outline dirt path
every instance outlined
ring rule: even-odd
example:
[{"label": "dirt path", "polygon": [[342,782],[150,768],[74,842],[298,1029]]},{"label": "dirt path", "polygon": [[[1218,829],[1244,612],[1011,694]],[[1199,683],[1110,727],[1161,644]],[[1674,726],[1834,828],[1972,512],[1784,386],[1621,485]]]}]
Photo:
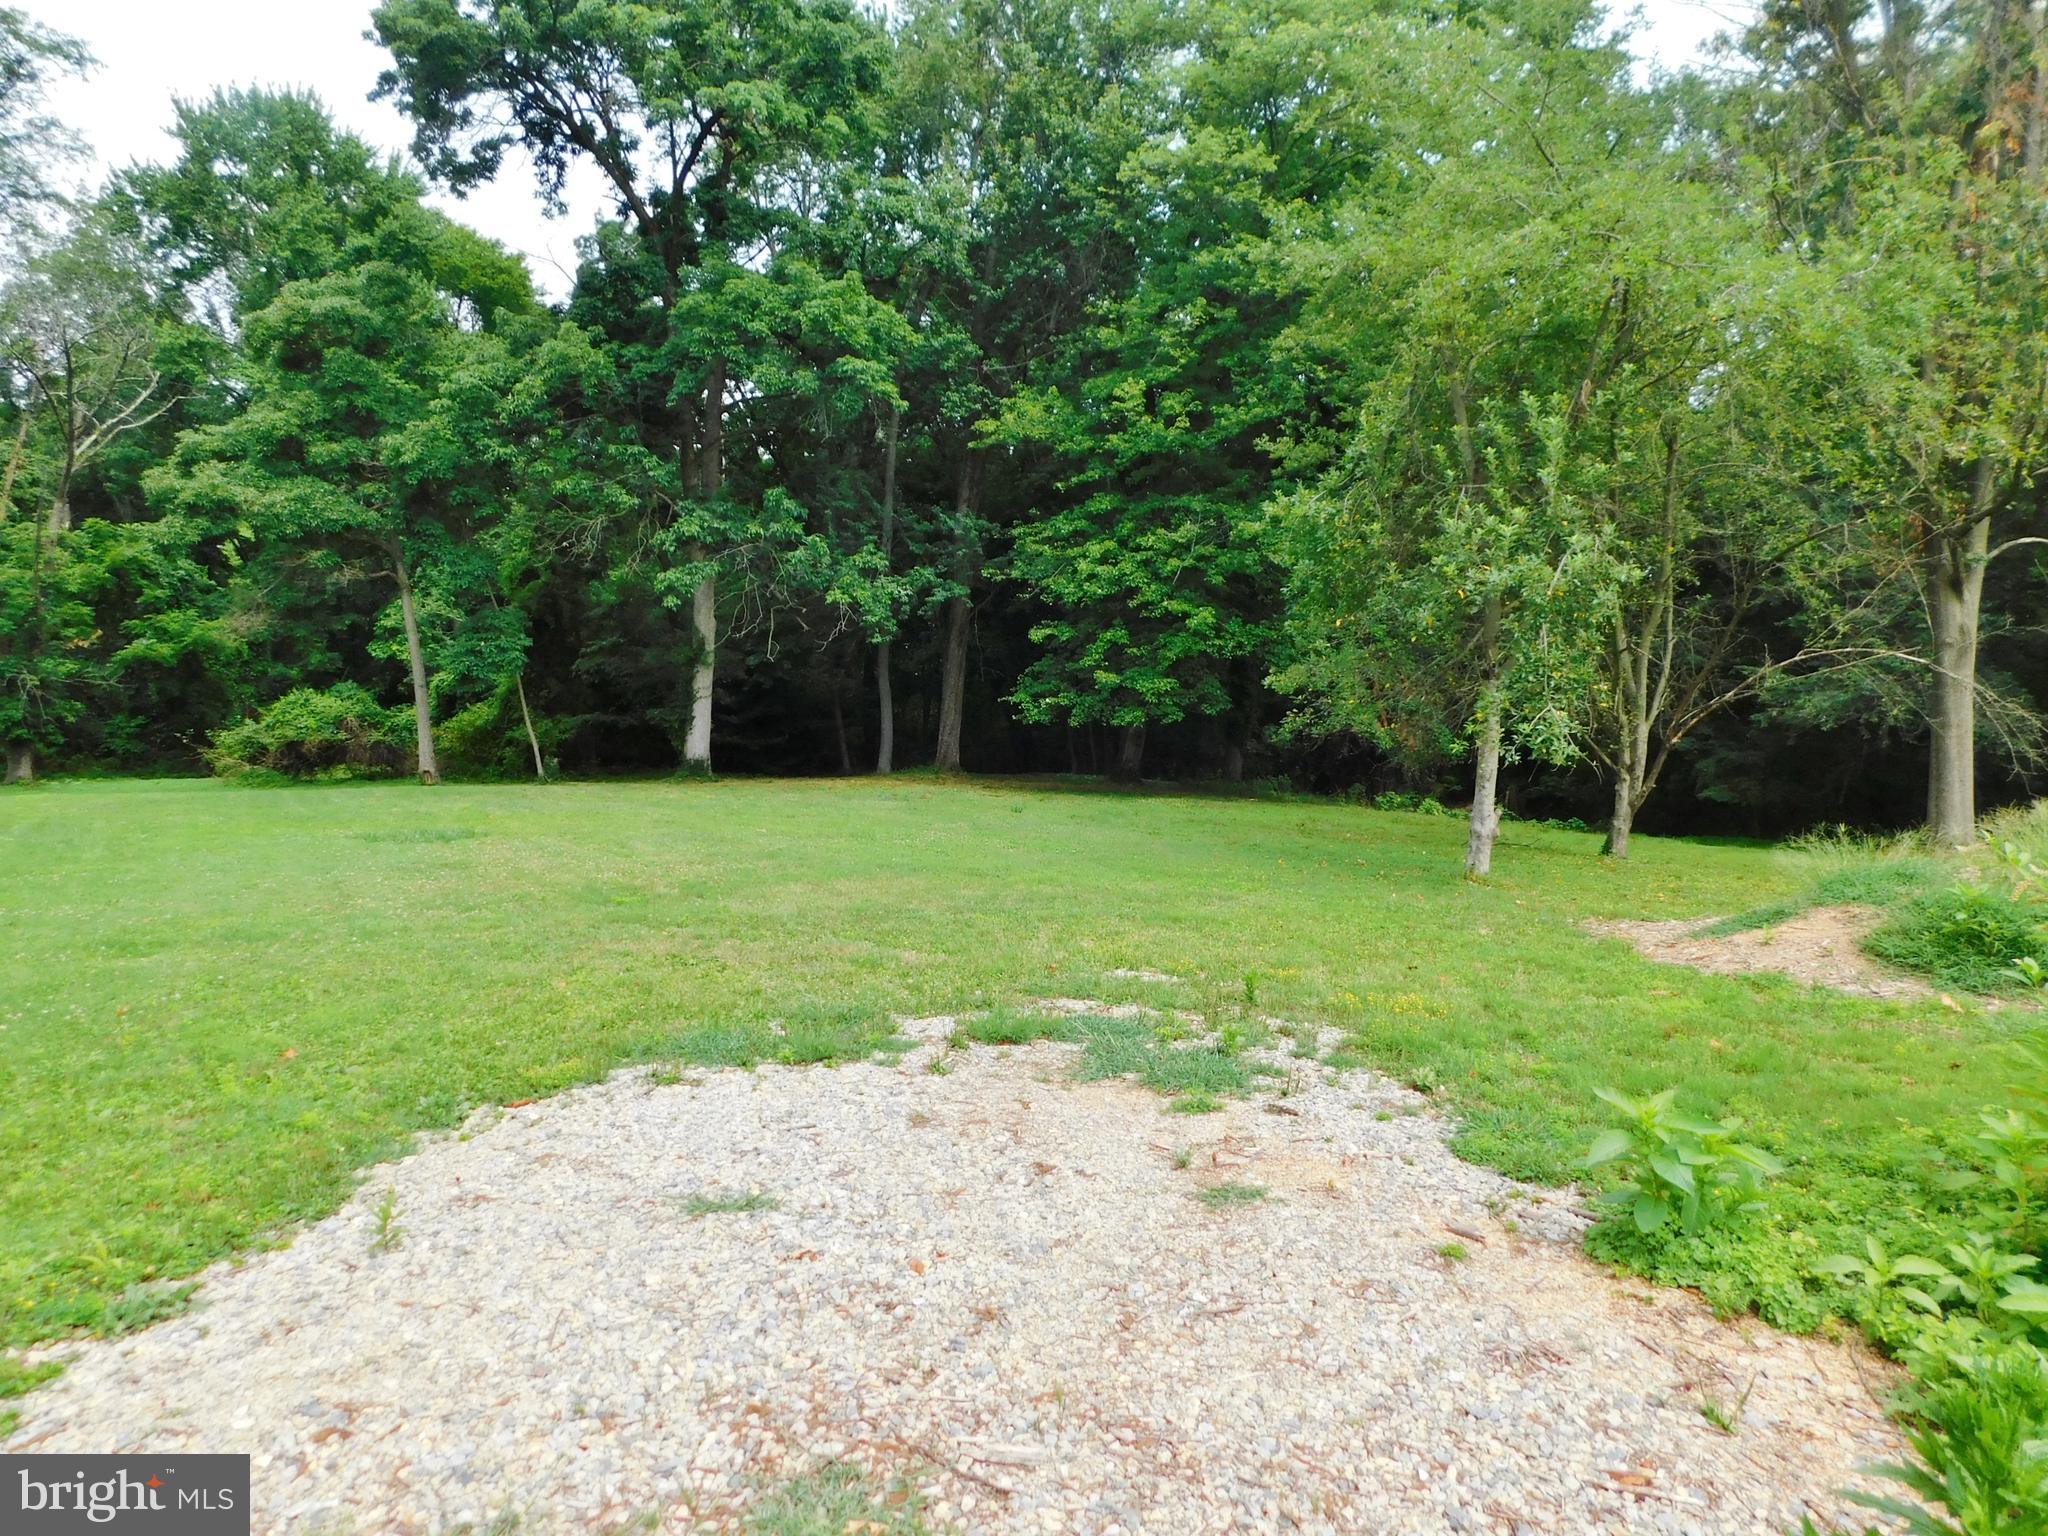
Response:
[{"label": "dirt path", "polygon": [[1919,979],[1890,970],[1861,951],[1860,941],[1884,916],[1876,908],[1853,905],[1815,907],[1780,923],[1721,937],[1705,932],[1718,918],[1665,921],[1597,921],[1584,924],[1588,932],[1626,939],[1648,958],[1717,974],[1780,973],[1805,982],[1863,996],[1894,998],[1931,996],[1933,989]]},{"label": "dirt path", "polygon": [[[1073,1081],[1071,1045],[952,1052],[945,1076],[928,1070],[936,1045],[894,1064],[708,1073],[659,1086],[642,1070],[501,1115],[374,1172],[353,1202],[285,1248],[209,1274],[199,1311],[126,1340],[82,1346],[65,1376],[29,1398],[12,1450],[251,1450],[257,1531],[441,1532],[459,1527],[602,1531],[651,1514],[667,1532],[736,1529],[764,1486],[837,1457],[923,1488],[934,1527],[999,1533],[1414,1532],[1781,1533],[1838,1512],[1857,1463],[1897,1451],[1851,1353],[1749,1324],[1719,1324],[1690,1297],[1613,1280],[1582,1257],[1570,1205],[1452,1158],[1442,1123],[1391,1082],[1292,1064],[1287,1089],[1209,1116],[1175,1116],[1134,1085]],[[774,1207],[692,1217],[690,1200],[759,1194]],[[1749,1388],[1736,1436],[1714,1430],[1699,1405],[1735,1402]],[[398,1246],[371,1251],[385,1192],[396,1198]],[[1200,1192],[1229,1183],[1264,1197],[1213,1205]]]}]

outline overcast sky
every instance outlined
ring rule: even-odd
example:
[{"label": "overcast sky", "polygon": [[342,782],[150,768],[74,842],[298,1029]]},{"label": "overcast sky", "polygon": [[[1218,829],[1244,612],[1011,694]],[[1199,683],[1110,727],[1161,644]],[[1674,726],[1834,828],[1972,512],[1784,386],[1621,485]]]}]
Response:
[{"label": "overcast sky", "polygon": [[[309,88],[323,99],[341,123],[375,145],[400,151],[410,142],[409,126],[395,107],[366,99],[387,56],[364,36],[374,0],[12,0],[36,20],[84,40],[100,63],[85,81],[62,83],[52,94],[53,113],[82,133],[97,157],[99,171],[139,160],[166,160],[174,151],[167,132],[174,97],[203,98],[217,87],[268,84]],[[437,193],[434,203],[526,257],[540,287],[555,297],[566,292],[574,267],[574,239],[589,228],[603,202],[588,179],[571,186],[571,213],[560,221],[543,218],[528,168],[509,162],[497,181],[459,201]],[[1693,59],[1704,42],[1747,9],[1747,0],[1644,0],[1638,51],[1648,61],[1675,68]]]}]

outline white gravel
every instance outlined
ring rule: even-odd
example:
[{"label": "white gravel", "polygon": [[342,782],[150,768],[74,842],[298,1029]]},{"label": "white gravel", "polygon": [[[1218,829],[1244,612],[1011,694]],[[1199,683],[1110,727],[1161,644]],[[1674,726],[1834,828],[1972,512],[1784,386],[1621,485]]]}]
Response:
[{"label": "white gravel", "polygon": [[[837,1458],[924,1489],[933,1526],[967,1531],[1188,1536],[1221,1531],[1781,1533],[1838,1514],[1857,1463],[1898,1451],[1849,1351],[1714,1318],[1693,1298],[1611,1278],[1581,1255],[1568,1196],[1523,1188],[1451,1156],[1442,1121],[1389,1081],[1292,1063],[1287,1092],[1184,1117],[1136,1085],[1074,1082],[1071,1045],[955,1051],[936,1075],[933,1043],[892,1064],[698,1073],[662,1085],[643,1069],[527,1107],[479,1114],[467,1131],[372,1172],[352,1202],[284,1248],[208,1272],[197,1311],[124,1340],[68,1348],[69,1371],[22,1403],[26,1421],[5,1450],[251,1451],[257,1531],[437,1532],[518,1521],[519,1532],[609,1529],[656,1511],[666,1532],[739,1529],[747,1504],[779,1480]],[[687,1199],[759,1192],[777,1208],[691,1218]],[[1265,1200],[1215,1209],[1197,1197],[1219,1181],[1265,1187]],[[1737,1436],[1716,1432],[1698,1412],[1703,1398],[1732,1405],[1748,1387]],[[394,1193],[399,1243],[373,1253],[376,1211]],[[951,1020],[907,1026],[936,1042]]]}]

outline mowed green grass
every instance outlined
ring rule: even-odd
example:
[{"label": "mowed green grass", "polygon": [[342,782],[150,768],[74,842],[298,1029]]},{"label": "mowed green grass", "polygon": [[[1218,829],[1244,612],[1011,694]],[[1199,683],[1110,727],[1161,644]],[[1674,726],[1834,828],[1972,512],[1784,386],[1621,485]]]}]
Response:
[{"label": "mowed green grass", "polygon": [[[1652,964],[1577,927],[1585,917],[1674,917],[1736,912],[1797,893],[1808,874],[1795,858],[1754,847],[1639,839],[1626,866],[1598,859],[1595,836],[1511,826],[1487,884],[1461,877],[1461,822],[1330,804],[907,779],[243,790],[206,782],[54,783],[0,801],[0,1342],[19,1343],[134,1315],[137,1283],[176,1277],[336,1206],[360,1169],[479,1104],[542,1096],[637,1058],[726,1063],[864,1055],[889,1037],[889,1019],[1062,994],[1205,1007],[1254,987],[1260,1009],[1345,1026],[1357,1057],[1439,1089],[1462,1119],[1461,1150],[1521,1176],[1564,1178],[1602,1113],[1592,1089],[1684,1086],[1693,1105],[1746,1115],[1787,1156],[1809,1212],[1884,1204],[1911,1157],[1902,1123],[1933,1124],[1997,1097],[1993,1021],[1937,1007],[1832,997],[1774,979],[1716,978]],[[1178,986],[1111,979],[1114,968],[1151,968],[1189,979]]]}]

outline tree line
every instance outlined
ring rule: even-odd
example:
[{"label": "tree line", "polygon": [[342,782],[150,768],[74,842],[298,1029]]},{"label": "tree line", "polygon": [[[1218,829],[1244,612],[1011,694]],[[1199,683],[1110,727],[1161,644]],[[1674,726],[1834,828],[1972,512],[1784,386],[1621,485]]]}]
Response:
[{"label": "tree line", "polygon": [[[60,193],[73,140],[41,110],[45,84],[90,62],[77,44],[0,7],[0,193],[9,229],[0,316],[0,736],[12,781],[55,764],[289,772],[879,771],[907,766],[1263,778],[1470,798],[1470,867],[1486,870],[1504,806],[1594,810],[1619,856],[1645,807],[1675,825],[1846,815],[1970,837],[1981,791],[2013,793],[2041,752],[2048,268],[2048,0],[1771,0],[1708,69],[1646,80],[1595,0],[915,0],[880,17],[838,0],[382,0],[370,25],[391,63],[372,88],[415,124],[409,159],[379,155],[304,94],[252,88],[178,105],[173,159],[121,168],[90,198]],[[518,176],[555,209],[572,174],[606,190],[566,301],[542,302],[522,261],[426,204],[425,193]]]}]

